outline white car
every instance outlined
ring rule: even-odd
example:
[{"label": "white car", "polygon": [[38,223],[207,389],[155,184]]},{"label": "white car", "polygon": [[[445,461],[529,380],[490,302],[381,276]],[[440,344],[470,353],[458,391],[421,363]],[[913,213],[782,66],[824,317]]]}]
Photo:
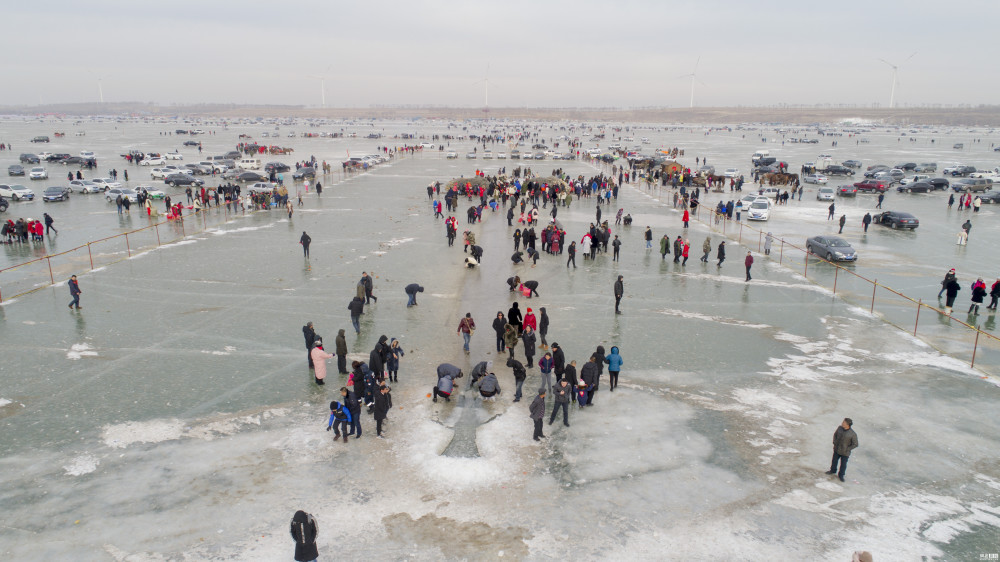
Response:
[{"label": "white car", "polygon": [[166,195],[163,191],[151,186],[147,185],[141,185],[136,187],[136,192],[145,192],[147,196],[152,199],[163,199]]},{"label": "white car", "polygon": [[496,154],[497,159],[507,159],[507,153],[503,152],[500,152]]},{"label": "white car", "polygon": [[922,174],[916,174],[909,178],[904,178],[899,181],[900,185],[905,185],[909,184],[923,181],[928,179],[932,179],[930,175]]},{"label": "white car", "polygon": [[771,208],[771,202],[768,198],[759,197],[752,202],[749,208],[744,211],[746,213],[748,220],[754,220],[765,221],[769,219],[769,215]]},{"label": "white car", "polygon": [[183,155],[178,152],[174,151],[176,152],[171,152],[164,154],[165,159],[170,160],[183,160]]},{"label": "white car", "polygon": [[49,156],[53,156],[51,152],[40,152],[35,155],[38,157],[39,161],[45,161]]},{"label": "white car", "polygon": [[475,159],[477,158],[477,154],[474,152],[468,152],[466,155],[466,159]]},{"label": "white car", "polygon": [[96,158],[96,154],[92,151],[81,151],[80,153],[80,157],[86,159]]},{"label": "white car", "polygon": [[168,175],[176,173],[189,173],[188,168],[174,165],[167,165],[160,168],[163,171]]},{"label": "white car", "polygon": [[817,173],[809,174],[803,177],[803,182],[807,183],[818,184],[827,184],[828,180],[827,176]]},{"label": "white car", "polygon": [[431,143],[423,142],[425,143],[420,143],[420,146],[423,148],[436,148],[437,145],[433,144],[435,143]]},{"label": "white car", "polygon": [[276,184],[268,182],[257,182],[252,184],[246,188],[249,193],[265,193],[270,194],[276,186]]},{"label": "white car", "polygon": [[137,194],[134,190],[127,188],[114,188],[107,191],[106,195],[106,199],[109,203],[116,201],[119,195],[133,203],[137,203]]},{"label": "white car", "polygon": [[109,189],[117,188],[121,188],[122,184],[113,180],[109,178],[96,178],[91,181],[101,187],[102,190],[106,191]]},{"label": "white car", "polygon": [[153,157],[149,158],[146,158],[140,161],[140,166],[161,166],[165,164],[165,159],[161,157]]},{"label": "white car", "polygon": [[150,171],[150,175],[152,179],[161,179],[170,173],[177,173],[173,170],[169,170],[161,167],[156,167],[158,168],[154,168]]},{"label": "white car", "polygon": [[447,152],[446,157],[448,159],[457,159],[459,154],[455,151],[451,151]]},{"label": "white car", "polygon": [[817,200],[822,201],[834,201],[835,197],[835,189],[828,187],[823,187],[818,190],[817,195]]},{"label": "white car", "polygon": [[98,193],[104,190],[103,188],[97,184],[89,180],[74,180],[69,182],[69,187],[71,191],[85,194],[90,193]]},{"label": "white car", "polygon": [[729,178],[735,178],[739,177],[740,173],[739,169],[735,168],[727,168],[724,173],[724,177]]},{"label": "white car", "polygon": [[491,151],[487,150],[482,154],[483,159],[492,159],[493,157],[493,155]]},{"label": "white car", "polygon": [[11,185],[0,185],[0,196],[8,197],[15,201],[26,200],[33,200],[35,195],[31,190],[22,185],[16,184]]},{"label": "white car", "polygon": [[34,167],[30,169],[29,177],[31,180],[48,179],[48,174],[46,169],[42,167]]}]

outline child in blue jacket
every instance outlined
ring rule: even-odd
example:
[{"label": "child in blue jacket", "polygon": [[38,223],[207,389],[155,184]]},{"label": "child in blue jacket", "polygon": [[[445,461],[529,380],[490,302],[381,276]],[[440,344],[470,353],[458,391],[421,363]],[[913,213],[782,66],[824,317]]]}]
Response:
[{"label": "child in blue jacket", "polygon": [[331,412],[328,423],[327,431],[334,430],[335,434],[335,441],[341,437],[341,433],[340,429],[343,428],[343,439],[346,444],[348,441],[348,426],[352,419],[350,411],[337,401],[330,402]]}]

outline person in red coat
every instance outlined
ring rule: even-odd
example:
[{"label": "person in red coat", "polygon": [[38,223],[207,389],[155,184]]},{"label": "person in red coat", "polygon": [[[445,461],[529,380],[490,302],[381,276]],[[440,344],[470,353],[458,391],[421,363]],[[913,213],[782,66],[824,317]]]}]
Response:
[{"label": "person in red coat", "polygon": [[751,280],[751,269],[754,259],[750,251],[749,250],[745,259],[746,275],[746,281]]}]

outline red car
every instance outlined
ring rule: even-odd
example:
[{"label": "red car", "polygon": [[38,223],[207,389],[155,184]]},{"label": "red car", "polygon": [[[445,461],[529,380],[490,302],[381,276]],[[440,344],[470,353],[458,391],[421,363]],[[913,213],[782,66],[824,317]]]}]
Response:
[{"label": "red car", "polygon": [[868,179],[852,184],[858,191],[873,192],[885,192],[889,187],[887,183],[881,180],[872,179]]}]

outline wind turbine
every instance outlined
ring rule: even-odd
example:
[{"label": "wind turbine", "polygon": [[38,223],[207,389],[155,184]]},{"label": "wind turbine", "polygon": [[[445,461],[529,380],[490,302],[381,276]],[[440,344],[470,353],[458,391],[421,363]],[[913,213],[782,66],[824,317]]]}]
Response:
[{"label": "wind turbine", "polygon": [[332,64],[326,69],[326,73],[323,75],[307,75],[308,78],[316,79],[320,80],[321,88],[321,108],[326,108],[325,97],[325,79],[332,69]]},{"label": "wind turbine", "polygon": [[487,65],[485,78],[474,83],[473,85],[477,85],[480,83],[485,83],[485,90],[484,107],[483,112],[487,114],[489,113],[488,99],[489,83],[488,73],[489,71],[489,62]]},{"label": "wind turbine", "polygon": [[686,78],[691,78],[690,95],[690,107],[693,108],[694,106],[694,96],[695,82],[696,80],[703,85],[708,86],[699,79],[698,80],[696,73],[698,65],[700,62],[700,56],[696,59],[696,63],[692,73],[682,75],[675,77],[675,79]]},{"label": "wind turbine", "polygon": [[[889,107],[890,109],[894,108],[894,99],[896,86],[898,82],[897,78],[898,70],[898,66],[884,59],[880,58],[878,60],[886,64],[892,68],[892,81]],[[916,51],[904,60],[904,63],[913,58],[917,53]]]}]

